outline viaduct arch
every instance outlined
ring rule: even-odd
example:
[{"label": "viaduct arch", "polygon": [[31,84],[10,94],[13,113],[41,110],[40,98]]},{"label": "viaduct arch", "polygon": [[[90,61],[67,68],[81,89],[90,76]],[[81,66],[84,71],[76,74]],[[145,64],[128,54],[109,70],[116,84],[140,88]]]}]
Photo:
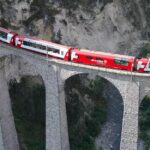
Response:
[{"label": "viaduct arch", "polygon": [[[87,82],[96,81],[100,80],[103,82],[101,83],[103,86],[103,96],[107,105],[107,120],[104,125],[102,129],[101,135],[100,135],[95,139],[95,143],[96,149],[100,149],[101,146],[104,149],[111,149],[120,150],[120,145],[122,122],[124,105],[123,104],[123,100],[121,94],[117,88],[110,82],[104,78],[101,78],[103,77],[92,74],[75,74],[65,80],[65,88],[64,86],[65,90],[67,88],[66,94],[70,94],[70,91],[75,91],[75,92],[78,96],[83,98],[83,99],[78,100],[78,97],[77,100],[75,100],[79,102],[75,103],[73,99],[73,105],[68,109],[73,109],[73,112],[76,113],[78,112],[76,107],[74,109],[74,105],[78,105],[79,105],[79,110],[85,111],[82,115],[82,112],[76,119],[79,124],[81,118],[84,118],[84,113],[88,113],[86,109],[84,109],[84,105],[88,105],[88,103],[91,103],[83,97],[78,88],[80,85],[79,83],[83,83],[83,90],[84,88],[84,84],[85,82],[87,86]],[[69,102],[71,99],[66,95],[68,97],[66,100],[70,99],[69,100],[66,104],[66,109],[70,106]],[[94,99],[92,99],[92,102],[94,106]],[[67,103],[68,103],[69,106],[67,108]],[[77,118],[79,117],[80,119],[78,120]],[[69,85],[69,88],[66,87]],[[87,94],[86,92],[83,94]],[[69,115],[67,112],[67,116]],[[100,90],[99,95],[101,92]],[[88,88],[89,87],[85,88],[88,89]],[[101,101],[101,99],[98,100]],[[82,101],[86,100],[85,101],[85,102]],[[71,117],[73,117],[72,114]],[[82,128],[82,127],[83,126],[79,127]],[[83,127],[84,129],[84,124]]]},{"label": "viaduct arch", "polygon": [[[41,75],[45,84],[46,92],[46,150],[69,150],[68,134],[66,116],[65,99],[64,86],[65,80],[74,75],[83,73],[97,75],[104,78],[113,84],[117,88],[121,95],[123,99],[124,110],[123,114],[122,127],[120,149],[123,150],[137,150],[138,128],[138,118],[139,104],[144,97],[150,90],[150,75],[146,74],[142,75],[142,74],[123,71],[118,71],[110,69],[100,68],[93,66],[87,66],[79,64],[74,64],[69,62],[65,62],[60,60],[51,59],[47,59],[46,57],[41,56],[4,45],[2,44],[0,47],[0,57],[5,56],[10,57],[10,66],[14,67],[17,64],[13,64],[13,60],[14,56],[20,57],[25,60],[24,65],[31,64],[34,66],[31,70],[31,67],[21,68],[21,61],[19,61],[15,71],[10,73],[18,77],[22,74],[30,73],[37,74],[37,73]],[[7,66],[7,61],[3,61],[3,67]],[[10,76],[7,77],[10,78]]]}]

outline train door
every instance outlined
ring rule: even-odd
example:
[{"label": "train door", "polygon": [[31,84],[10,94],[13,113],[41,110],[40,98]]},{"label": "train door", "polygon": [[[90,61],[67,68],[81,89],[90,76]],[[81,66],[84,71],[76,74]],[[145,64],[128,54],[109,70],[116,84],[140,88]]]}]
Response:
[{"label": "train door", "polygon": [[72,48],[69,48],[64,57],[64,60],[69,61],[71,61],[71,54]]},{"label": "train door", "polygon": [[15,46],[20,47],[21,47],[22,41],[18,38],[20,37],[16,37],[15,40]]}]

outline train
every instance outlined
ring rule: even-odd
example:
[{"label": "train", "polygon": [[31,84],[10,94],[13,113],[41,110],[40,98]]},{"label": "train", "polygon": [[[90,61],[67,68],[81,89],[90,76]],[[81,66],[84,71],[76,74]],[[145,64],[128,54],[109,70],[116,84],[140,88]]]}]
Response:
[{"label": "train", "polygon": [[139,58],[132,56],[122,55],[97,51],[92,50],[75,48],[70,46],[66,46],[52,42],[28,36],[22,35],[19,34],[10,30],[0,27],[0,42],[6,43],[11,46],[14,46],[18,48],[30,51],[36,53],[44,55],[48,55],[46,56],[51,57],[58,59],[61,59],[65,61],[70,61],[74,63],[80,63],[82,64],[96,66],[109,68],[122,70],[133,71],[144,73],[144,72],[149,73],[150,73],[150,59],[148,58]]}]

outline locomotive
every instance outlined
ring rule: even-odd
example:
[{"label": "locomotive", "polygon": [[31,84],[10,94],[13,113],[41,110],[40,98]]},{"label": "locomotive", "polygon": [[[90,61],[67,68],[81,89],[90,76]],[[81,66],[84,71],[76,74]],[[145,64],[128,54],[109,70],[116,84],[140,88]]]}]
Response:
[{"label": "locomotive", "polygon": [[0,41],[8,44],[15,47],[20,48],[37,53],[49,56],[49,57],[53,57],[57,59],[61,59],[67,61],[71,61],[71,62],[97,66],[110,68],[124,70],[130,71],[145,72],[150,72],[150,59],[146,58],[137,58],[133,56],[122,55],[109,53],[84,49],[80,49],[67,46],[39,39],[28,36],[23,36],[9,30],[0,27]]}]

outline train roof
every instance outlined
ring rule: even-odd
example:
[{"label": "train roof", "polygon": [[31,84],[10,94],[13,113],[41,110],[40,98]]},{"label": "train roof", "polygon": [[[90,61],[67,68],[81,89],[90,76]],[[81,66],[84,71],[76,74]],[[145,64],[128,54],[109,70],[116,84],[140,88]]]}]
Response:
[{"label": "train roof", "polygon": [[111,56],[125,58],[132,59],[136,58],[134,56],[130,56],[117,54],[110,53],[98,51],[92,50],[83,49],[79,49],[79,52],[77,53],[82,53],[83,52],[87,54],[88,56],[88,53],[91,57],[93,55],[94,56],[99,55],[103,55],[108,57],[112,57]]},{"label": "train roof", "polygon": [[[106,56],[111,58],[114,57],[118,57],[130,59],[134,59],[136,57],[132,56],[122,55],[110,53],[98,51],[92,50],[82,49],[78,49],[74,48],[74,50],[78,50],[76,51],[81,54],[85,53],[83,54],[87,53],[85,54],[95,57],[95,56],[99,57],[96,55],[101,55]],[[21,38],[22,39],[26,39],[38,41],[43,43],[44,44],[51,44],[55,46],[66,48],[72,48],[71,46],[67,46],[51,42],[51,41],[42,40],[34,37],[26,36],[18,35],[17,37]]]},{"label": "train roof", "polygon": [[71,48],[71,46],[67,46],[59,44],[49,41],[43,40],[36,38],[28,36],[23,36],[20,35],[16,36],[22,39],[26,39],[38,41],[43,43],[44,44],[52,44],[52,45],[61,47],[66,48]]}]

